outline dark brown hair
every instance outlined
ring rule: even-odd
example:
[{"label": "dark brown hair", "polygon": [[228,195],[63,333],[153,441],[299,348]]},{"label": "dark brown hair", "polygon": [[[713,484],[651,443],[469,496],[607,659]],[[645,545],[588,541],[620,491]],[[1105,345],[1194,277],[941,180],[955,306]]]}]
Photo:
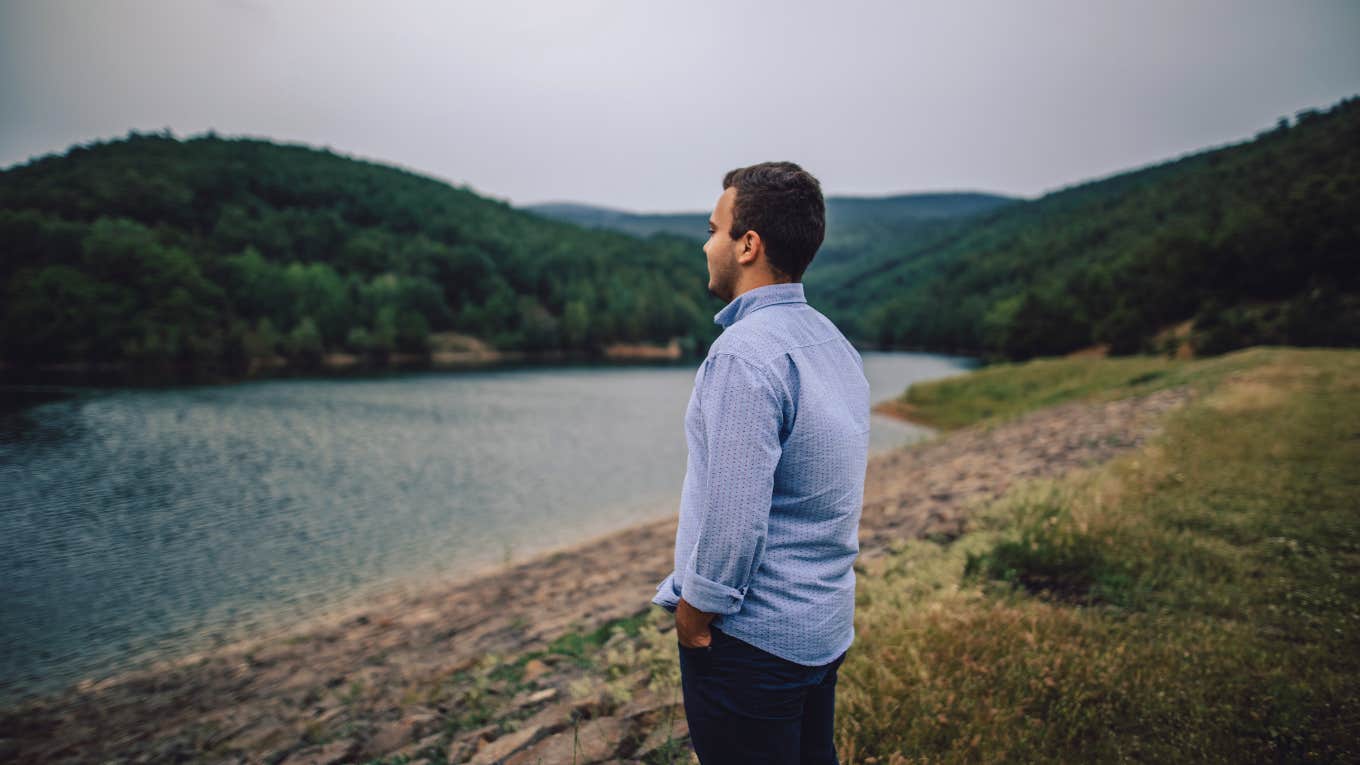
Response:
[{"label": "dark brown hair", "polygon": [[825,203],[818,180],[793,162],[765,162],[728,171],[723,180],[723,190],[735,186],[737,190],[730,236],[735,240],[753,229],[764,242],[768,261],[777,271],[795,282],[799,281],[823,241],[825,233]]}]

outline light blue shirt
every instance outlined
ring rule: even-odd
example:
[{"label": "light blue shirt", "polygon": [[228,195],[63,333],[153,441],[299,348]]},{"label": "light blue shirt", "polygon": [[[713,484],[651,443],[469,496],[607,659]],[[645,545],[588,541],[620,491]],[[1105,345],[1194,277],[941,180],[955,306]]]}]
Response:
[{"label": "light blue shirt", "polygon": [[800,665],[817,666],[833,661],[850,646],[854,639],[855,571],[870,427],[869,389],[860,355],[830,320],[806,303],[801,282],[765,285],[740,294],[713,317],[724,328],[697,372],[684,423],[689,454],[682,491],[673,570],[658,586],[652,602],[674,612],[681,597],[700,611],[717,614],[712,623],[724,632]]}]

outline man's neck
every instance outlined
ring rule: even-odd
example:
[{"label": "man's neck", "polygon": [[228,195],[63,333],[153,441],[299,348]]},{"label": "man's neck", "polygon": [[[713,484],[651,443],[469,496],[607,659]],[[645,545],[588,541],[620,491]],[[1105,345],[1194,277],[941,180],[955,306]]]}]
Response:
[{"label": "man's neck", "polygon": [[787,284],[796,283],[792,280],[776,280],[768,276],[754,277],[746,281],[739,281],[735,291],[731,298],[733,300],[745,293],[760,287],[776,284]]}]

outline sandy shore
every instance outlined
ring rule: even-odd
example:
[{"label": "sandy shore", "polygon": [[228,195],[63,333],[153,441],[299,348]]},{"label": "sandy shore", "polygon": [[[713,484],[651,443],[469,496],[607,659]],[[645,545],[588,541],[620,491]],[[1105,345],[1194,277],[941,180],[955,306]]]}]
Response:
[{"label": "sandy shore", "polygon": [[[668,746],[684,749],[686,728],[677,695],[645,667],[587,692],[594,666],[548,649],[555,639],[642,614],[665,631],[667,614],[649,603],[657,584],[670,571],[676,517],[623,530],[470,578],[390,591],[343,613],[332,613],[282,633],[240,643],[97,683],[84,683],[58,694],[0,712],[0,759],[17,762],[367,762],[385,757],[387,762],[518,763],[595,762],[656,762]],[[861,563],[883,556],[896,540],[934,535],[950,539],[966,532],[969,507],[999,495],[1018,479],[1057,476],[1135,447],[1158,431],[1161,415],[1189,399],[1187,388],[1107,403],[1059,405],[998,426],[968,428],[870,459],[861,527]],[[646,645],[674,648],[673,633],[664,633],[660,643],[618,634],[606,646],[641,665]],[[503,660],[535,651],[548,652],[509,671]]]}]

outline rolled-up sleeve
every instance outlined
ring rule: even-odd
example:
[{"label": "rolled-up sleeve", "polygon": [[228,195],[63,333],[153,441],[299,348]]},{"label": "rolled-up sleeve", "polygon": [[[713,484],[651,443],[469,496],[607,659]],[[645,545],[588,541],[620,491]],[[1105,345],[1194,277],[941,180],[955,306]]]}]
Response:
[{"label": "rolled-up sleeve", "polygon": [[679,596],[675,589],[675,577],[673,571],[657,586],[657,590],[651,602],[673,613],[678,607]]},{"label": "rolled-up sleeve", "polygon": [[706,456],[702,510],[693,552],[681,576],[680,592],[684,600],[705,613],[730,614],[740,610],[750,580],[760,566],[766,544],[775,473],[781,454],[782,405],[780,391],[767,371],[731,353],[719,353],[707,361],[699,401]]}]

